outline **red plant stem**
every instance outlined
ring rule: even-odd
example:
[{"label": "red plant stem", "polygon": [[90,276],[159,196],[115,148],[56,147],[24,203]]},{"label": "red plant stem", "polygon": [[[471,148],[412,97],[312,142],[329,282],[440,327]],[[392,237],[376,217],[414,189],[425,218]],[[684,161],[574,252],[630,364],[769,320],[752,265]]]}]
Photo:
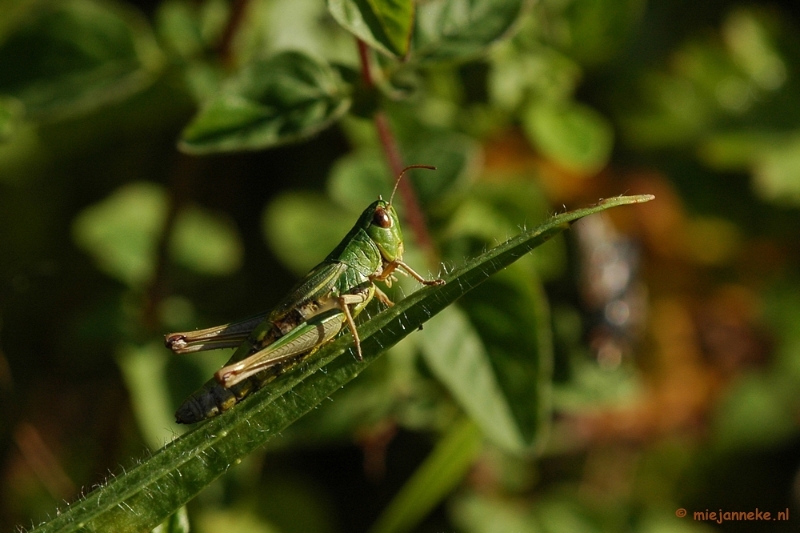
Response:
[{"label": "red plant stem", "polygon": [[[416,242],[430,262],[434,264],[438,262],[437,255],[433,242],[427,229],[427,224],[410,180],[406,179],[399,182],[398,190],[404,206],[406,222],[411,229]],[[399,176],[405,167],[399,147],[390,125],[389,120],[385,112],[378,110],[374,116],[375,126],[388,163],[391,171],[391,176]],[[357,39],[361,69],[362,80],[367,88],[373,88],[375,84],[369,56],[369,48],[362,40]]]},{"label": "red plant stem", "polygon": [[217,46],[217,50],[221,63],[226,67],[230,67],[233,60],[233,42],[241,24],[244,19],[244,15],[247,9],[248,0],[235,0],[232,4],[231,11],[227,24]]},{"label": "red plant stem", "polygon": [[146,329],[153,331],[159,327],[158,308],[166,292],[167,278],[167,269],[169,261],[169,250],[177,219],[187,200],[191,195],[191,189],[194,178],[205,165],[202,159],[176,153],[170,174],[170,187],[167,211],[157,244],[153,276],[146,288],[142,311],[142,323]]},{"label": "red plant stem", "polygon": [[30,422],[20,422],[13,431],[13,437],[22,456],[25,461],[42,483],[53,498],[59,500],[74,497],[77,491],[76,487],[69,477],[56,456],[47,445],[39,432]]},{"label": "red plant stem", "polygon": [[360,39],[357,39],[357,43],[358,47],[361,70],[362,81],[367,88],[370,89],[374,87],[374,80],[372,74],[372,70],[369,55],[369,50],[365,42]]},{"label": "red plant stem", "polygon": [[[411,181],[407,179],[401,179],[398,185],[398,190],[405,209],[405,217],[417,243],[431,262],[435,262],[436,255],[433,242],[427,230],[427,225],[424,214],[421,209]],[[376,128],[393,176],[399,176],[405,167],[387,117],[384,112],[378,111],[375,115]]]}]

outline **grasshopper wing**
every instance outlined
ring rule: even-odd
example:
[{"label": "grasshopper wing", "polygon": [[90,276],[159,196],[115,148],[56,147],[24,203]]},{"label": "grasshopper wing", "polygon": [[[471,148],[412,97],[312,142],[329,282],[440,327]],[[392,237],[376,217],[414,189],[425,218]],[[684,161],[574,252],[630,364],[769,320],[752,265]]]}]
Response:
[{"label": "grasshopper wing", "polygon": [[286,297],[281,300],[270,313],[269,318],[273,323],[280,320],[293,310],[300,310],[306,303],[324,301],[329,297],[336,286],[336,282],[348,270],[349,266],[341,262],[327,261],[316,266],[290,290]]}]

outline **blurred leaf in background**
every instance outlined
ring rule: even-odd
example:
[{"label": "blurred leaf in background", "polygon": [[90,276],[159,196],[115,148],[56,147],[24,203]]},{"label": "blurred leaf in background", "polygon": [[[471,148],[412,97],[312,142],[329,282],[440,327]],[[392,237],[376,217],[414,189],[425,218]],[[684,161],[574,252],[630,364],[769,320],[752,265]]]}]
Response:
[{"label": "blurred leaf in background", "polygon": [[82,113],[112,101],[123,99],[151,82],[161,65],[161,54],[146,23],[137,12],[124,5],[104,4],[81,0],[67,2],[30,4],[16,25],[4,37],[0,51],[0,92],[14,96],[20,100],[31,117],[53,117]]},{"label": "blurred leaf in background", "polygon": [[[100,269],[130,286],[137,287],[151,279],[154,274],[157,240],[166,220],[167,199],[165,191],[156,185],[144,183],[130,183],[102,202],[86,209],[75,219],[74,234],[76,242],[93,256]],[[226,218],[207,213],[195,206],[183,209],[176,221],[170,252],[175,262],[204,274],[225,275],[234,272],[239,268],[242,258],[242,247],[235,230]]]},{"label": "blurred leaf in background", "polygon": [[190,153],[198,153],[261,149],[287,142],[295,142],[308,137],[327,127],[348,109],[350,101],[335,72],[328,66],[298,52],[286,52],[265,60],[252,63],[224,88],[184,130],[182,148]]}]

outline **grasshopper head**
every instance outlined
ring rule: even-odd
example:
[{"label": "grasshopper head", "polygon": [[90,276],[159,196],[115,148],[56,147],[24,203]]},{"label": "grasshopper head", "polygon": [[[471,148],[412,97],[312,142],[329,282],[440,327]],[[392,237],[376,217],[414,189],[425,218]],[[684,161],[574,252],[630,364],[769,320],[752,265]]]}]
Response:
[{"label": "grasshopper head", "polygon": [[435,167],[424,165],[412,165],[403,169],[397,177],[393,191],[388,202],[380,199],[369,206],[364,212],[360,220],[360,226],[365,228],[366,232],[379,249],[384,260],[391,262],[402,258],[403,250],[403,239],[397,214],[391,203],[403,175],[407,170],[418,168],[435,170]]},{"label": "grasshopper head", "polygon": [[402,258],[403,250],[403,238],[397,214],[394,208],[390,203],[383,200],[378,200],[369,206],[362,216],[366,223],[366,232],[379,249],[384,259],[390,262]]}]

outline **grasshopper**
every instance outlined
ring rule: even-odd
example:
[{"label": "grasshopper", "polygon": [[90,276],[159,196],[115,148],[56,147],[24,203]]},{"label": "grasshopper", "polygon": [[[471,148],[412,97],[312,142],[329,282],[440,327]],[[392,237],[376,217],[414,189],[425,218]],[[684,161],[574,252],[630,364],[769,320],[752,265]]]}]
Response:
[{"label": "grasshopper", "polygon": [[168,334],[165,338],[166,347],[179,354],[239,346],[227,364],[215,373],[214,378],[184,401],[176,413],[177,422],[191,424],[213,417],[231,408],[248,395],[290,368],[331,340],[346,326],[352,334],[357,359],[362,360],[361,344],[354,319],[374,297],[389,307],[394,304],[374,283],[379,280],[390,287],[396,271],[404,272],[424,285],[443,285],[443,279],[427,280],[402,261],[404,246],[398,216],[391,202],[404,172],[414,168],[436,169],[425,165],[414,165],[406,168],[399,174],[388,202],[379,199],[366,208],[352,229],[324,260],[299,281],[271,311],[242,321],[201,330]]}]

